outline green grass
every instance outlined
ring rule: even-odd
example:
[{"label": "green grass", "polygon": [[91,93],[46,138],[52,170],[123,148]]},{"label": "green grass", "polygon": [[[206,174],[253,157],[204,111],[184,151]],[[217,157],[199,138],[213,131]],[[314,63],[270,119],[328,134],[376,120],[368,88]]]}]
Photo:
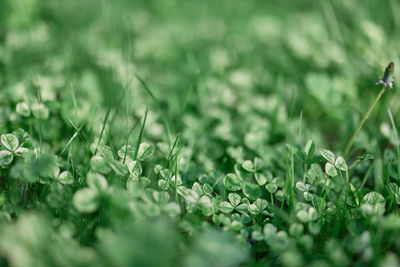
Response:
[{"label": "green grass", "polygon": [[397,88],[383,90],[374,84],[389,62],[395,62],[395,82],[399,79],[399,4],[392,0],[384,1],[270,1],[120,0],[116,1],[2,0],[0,7],[0,266],[304,266],[399,266],[400,237],[400,152],[398,132],[400,104]]}]

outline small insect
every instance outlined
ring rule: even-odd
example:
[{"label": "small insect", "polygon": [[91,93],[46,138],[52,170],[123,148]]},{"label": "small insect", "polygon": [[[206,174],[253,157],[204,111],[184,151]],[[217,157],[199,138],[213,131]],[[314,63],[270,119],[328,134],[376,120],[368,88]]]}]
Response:
[{"label": "small insect", "polygon": [[383,86],[385,87],[390,86],[388,87],[392,88],[394,80],[393,78],[394,68],[394,63],[392,62],[391,61],[387,67],[386,67],[383,78],[379,77],[379,80],[375,83],[376,85],[381,84],[385,85]]}]

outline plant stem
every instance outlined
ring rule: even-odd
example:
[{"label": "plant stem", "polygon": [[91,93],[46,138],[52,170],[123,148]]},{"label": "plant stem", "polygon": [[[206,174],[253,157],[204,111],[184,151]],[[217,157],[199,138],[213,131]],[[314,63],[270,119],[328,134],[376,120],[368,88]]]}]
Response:
[{"label": "plant stem", "polygon": [[398,171],[397,176],[398,174],[398,180],[400,180],[400,148],[398,135],[394,120],[391,112],[389,108],[387,109],[388,113],[391,123],[394,133],[396,141],[395,140],[395,145],[397,153],[397,163]]},{"label": "plant stem", "polygon": [[353,134],[346,147],[344,155],[347,156],[353,143],[355,138],[358,134],[362,128],[366,121],[369,117],[371,113],[387,88],[383,87],[376,98],[372,105],[371,105],[369,109],[362,119],[356,130]]}]

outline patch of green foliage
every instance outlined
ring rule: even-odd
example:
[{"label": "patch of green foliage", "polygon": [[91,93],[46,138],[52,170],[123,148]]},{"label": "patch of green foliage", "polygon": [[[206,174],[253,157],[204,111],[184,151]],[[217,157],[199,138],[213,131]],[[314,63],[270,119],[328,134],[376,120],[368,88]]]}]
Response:
[{"label": "patch of green foliage", "polygon": [[368,115],[369,119],[350,143],[349,154],[345,153],[346,145],[381,88],[373,85],[391,60],[396,64],[394,77],[396,82],[399,61],[400,4],[394,0],[370,1],[342,0],[299,1],[125,0],[110,1],[96,0],[1,0],[0,8],[0,266],[273,266],[278,265],[289,266],[398,266],[400,247],[400,153],[397,129],[400,118],[399,96],[396,87],[379,96],[380,101]]}]

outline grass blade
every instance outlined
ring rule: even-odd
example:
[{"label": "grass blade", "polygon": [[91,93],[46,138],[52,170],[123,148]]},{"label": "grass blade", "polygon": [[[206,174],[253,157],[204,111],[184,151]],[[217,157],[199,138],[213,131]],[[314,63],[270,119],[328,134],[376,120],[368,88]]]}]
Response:
[{"label": "grass blade", "polygon": [[137,142],[137,145],[135,149],[134,160],[138,159],[137,158],[138,152],[139,152],[139,148],[140,146],[143,133],[147,118],[148,111],[148,107],[146,107],[146,109],[143,121],[139,134]]}]

